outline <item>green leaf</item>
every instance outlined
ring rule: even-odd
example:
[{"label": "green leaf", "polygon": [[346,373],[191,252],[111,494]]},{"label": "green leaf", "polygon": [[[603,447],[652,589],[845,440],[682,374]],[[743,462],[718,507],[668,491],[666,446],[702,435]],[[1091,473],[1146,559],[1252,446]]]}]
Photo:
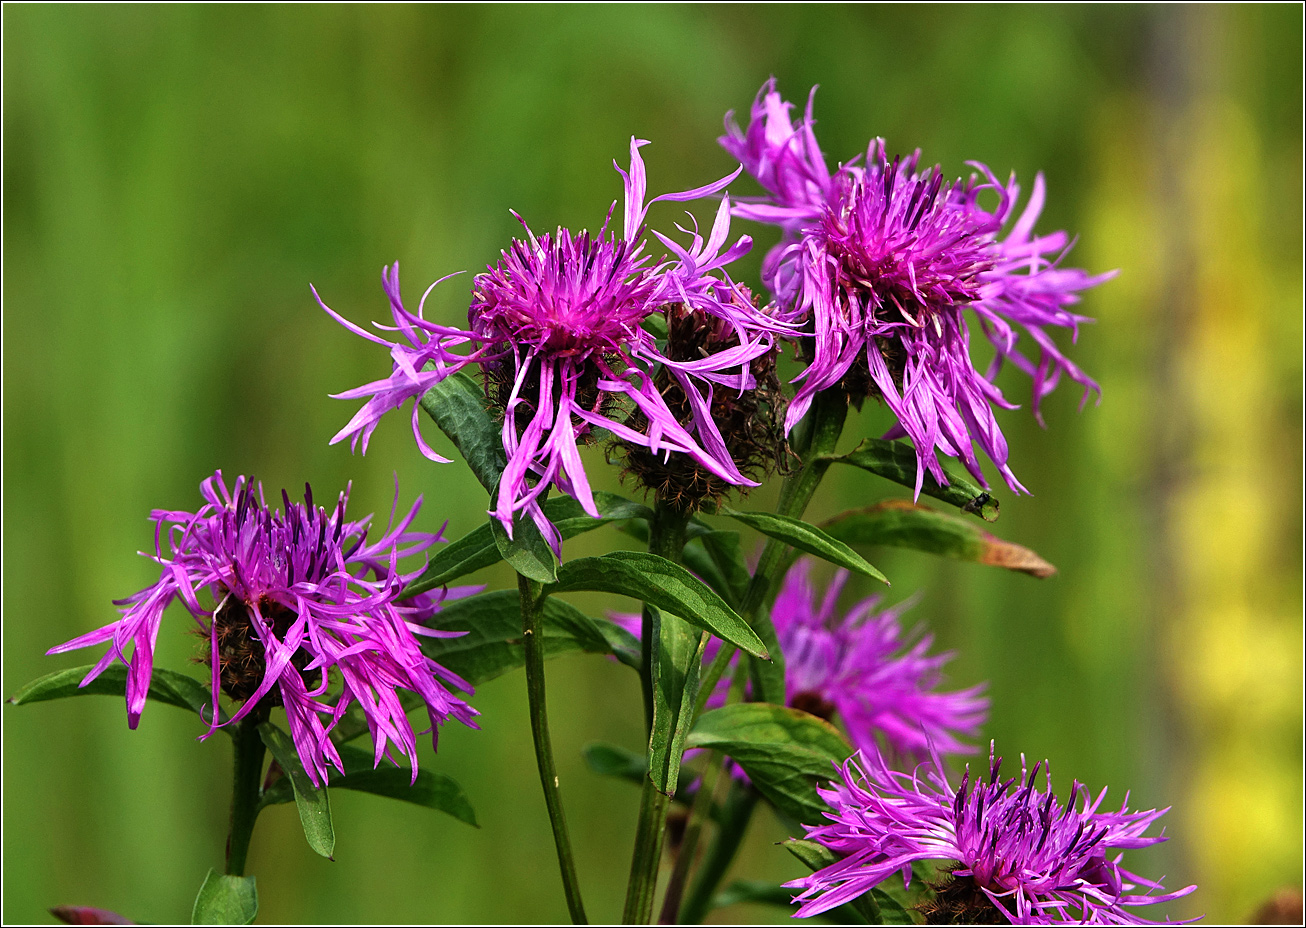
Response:
[{"label": "green leaf", "polygon": [[[17,705],[78,696],[101,695],[125,697],[127,670],[125,665],[115,662],[104,670],[97,678],[83,687],[79,685],[95,665],[87,665],[51,673],[30,683],[9,699],[10,703]],[[211,695],[206,686],[186,675],[156,667],[152,670],[151,683],[147,698],[166,704],[194,711],[207,723],[207,715],[211,708]],[[227,715],[219,708],[219,720],[226,722]]]},{"label": "green leaf", "polygon": [[[444,585],[475,571],[499,562],[503,558],[491,529],[498,521],[493,518],[466,535],[440,548],[423,573],[406,588],[404,595],[410,596]],[[580,503],[570,497],[556,497],[545,502],[542,507],[545,514],[558,530],[564,540],[619,520],[650,517],[651,512],[648,507],[611,493],[595,492],[594,499],[601,516],[596,519],[585,512]]]},{"label": "green leaf", "polygon": [[699,719],[686,741],[686,746],[719,750],[733,758],[745,770],[755,787],[780,811],[801,822],[819,823],[829,807],[816,793],[816,788],[836,776],[835,764],[842,763],[852,752],[852,748],[835,728],[823,720],[796,709],[765,703],[736,703],[706,712]]},{"label": "green leaf", "polygon": [[586,763],[593,772],[603,776],[609,776],[627,780],[637,784],[642,784],[648,769],[646,758],[642,755],[618,746],[602,742],[588,744],[581,753]]},{"label": "green leaf", "polygon": [[545,589],[546,594],[573,591],[593,591],[613,593],[637,599],[678,616],[756,656],[766,659],[768,655],[756,633],[709,587],[682,567],[658,556],[641,552],[619,551],[599,557],[582,558],[569,561],[558,570],[558,581]]},{"label": "green leaf", "polygon": [[839,566],[878,580],[887,584],[887,580],[882,573],[845,544],[818,528],[799,519],[775,513],[747,512],[738,511],[723,505],[719,512],[745,524],[764,534]]},{"label": "green leaf", "polygon": [[422,408],[451,440],[474,474],[488,492],[494,490],[506,465],[506,456],[502,446],[501,429],[494,423],[486,409],[483,389],[467,372],[459,371],[436,384],[421,399]]},{"label": "green leaf", "polygon": [[729,596],[723,592],[723,596],[734,604],[743,602],[751,577],[743,556],[739,533],[731,531],[713,531],[702,535],[699,539],[729,591]]},{"label": "green leaf", "polygon": [[264,722],[258,726],[261,738],[291,782],[297,808],[305,836],[310,847],[321,856],[332,859],[335,841],[327,789],[315,787],[304,770],[291,737],[269,722]]},{"label": "green leaf", "polygon": [[1029,549],[996,537],[965,519],[900,500],[889,500],[867,508],[844,513],[822,525],[830,535],[848,544],[861,545],[886,545],[912,548],[935,554],[1023,572],[1039,578],[1046,578],[1056,573],[1056,568]]},{"label": "green leaf", "polygon": [[[828,457],[830,462],[852,465],[886,478],[901,485],[914,489],[918,468],[916,450],[907,442],[876,439],[865,439],[857,448],[847,454]],[[958,507],[965,512],[976,514],[988,522],[996,521],[999,515],[999,502],[967,477],[948,471],[948,486],[940,486],[928,472],[923,477],[921,493]]]},{"label": "green leaf", "polygon": [[[513,534],[510,538],[503,524],[496,518],[492,516],[489,523],[491,534],[500,556],[518,573],[539,583],[551,583],[556,579],[557,559],[544,536],[531,518],[521,511],[513,517]],[[491,493],[491,500],[497,498],[497,490]]]},{"label": "green leaf", "polygon": [[194,903],[190,924],[201,925],[243,925],[252,923],[258,911],[258,900],[255,876],[244,877],[221,874],[214,869],[210,869]]},{"label": "green leaf", "polygon": [[653,713],[648,756],[648,777],[658,790],[668,796],[675,796],[686,737],[693,720],[703,655],[709,636],[702,632],[696,632],[688,622],[673,614],[648,606],[653,616],[653,636],[660,646],[652,653]]},{"label": "green leaf", "polygon": [[[433,621],[440,630],[468,632],[456,638],[422,638],[421,647],[427,655],[475,686],[525,665],[519,592],[504,589],[446,603]],[[637,638],[608,620],[589,617],[564,600],[546,599],[542,606],[542,642],[546,659],[575,650],[612,655],[623,663],[639,669],[640,646]]]},{"label": "green leaf", "polygon": [[[444,812],[474,827],[479,827],[473,808],[461,786],[451,777],[424,769],[420,770],[414,782],[411,769],[393,765],[383,759],[381,765],[373,768],[373,753],[350,746],[337,746],[346,771],[343,775],[329,767],[330,786],[381,795]],[[283,777],[266,789],[260,799],[260,808],[292,801],[295,795],[289,778]]]}]

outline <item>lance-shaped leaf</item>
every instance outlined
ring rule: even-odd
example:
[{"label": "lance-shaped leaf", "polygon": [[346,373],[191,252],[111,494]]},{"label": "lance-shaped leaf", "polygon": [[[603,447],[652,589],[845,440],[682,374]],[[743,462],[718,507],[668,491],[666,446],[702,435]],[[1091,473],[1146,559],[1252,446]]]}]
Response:
[{"label": "lance-shaped leaf", "polygon": [[[406,588],[405,595],[411,596],[451,582],[472,572],[497,563],[503,558],[491,529],[498,522],[492,519],[468,534],[440,548],[421,575]],[[650,517],[651,511],[648,507],[617,495],[600,491],[594,493],[594,499],[601,516],[596,519],[585,512],[580,503],[570,497],[557,497],[544,502],[542,509],[564,540],[618,520]]]},{"label": "lance-shaped leaf", "polygon": [[836,565],[878,580],[887,584],[887,580],[883,574],[844,543],[816,527],[799,519],[775,513],[743,512],[724,506],[719,511],[749,526],[762,533]]},{"label": "lance-shaped leaf", "polygon": [[[342,744],[338,748],[346,773],[329,770],[331,787],[366,792],[400,800],[443,812],[474,827],[479,827],[472,805],[458,782],[451,777],[425,769],[420,770],[414,782],[410,768],[395,766],[384,760],[379,766],[373,768],[373,753]],[[264,791],[259,801],[260,807],[290,802],[295,798],[291,781],[283,776]]]},{"label": "lance-shaped leaf", "polygon": [[[114,663],[84,687],[79,685],[95,665],[87,665],[51,673],[30,683],[9,699],[10,703],[17,705],[64,698],[91,695],[125,696],[127,669],[122,663]],[[207,723],[211,707],[211,695],[206,686],[186,675],[157,667],[152,670],[150,687],[147,698],[165,704],[195,711]],[[226,715],[220,708],[220,721],[226,722]]]},{"label": "lance-shaped leaf", "polygon": [[1026,573],[1039,578],[1046,578],[1056,573],[1056,568],[1030,549],[998,538],[968,520],[901,500],[889,500],[864,509],[843,513],[822,526],[832,536],[853,545],[886,545],[912,548],[935,554]]},{"label": "lance-shaped leaf", "polygon": [[293,742],[289,736],[271,723],[266,721],[258,726],[261,738],[290,781],[304,834],[310,847],[321,856],[332,859],[335,840],[327,789],[314,786],[302,766]]},{"label": "lance-shaped leaf", "polygon": [[621,747],[603,742],[588,744],[582,751],[582,755],[588,767],[595,773],[627,780],[641,785],[647,773],[647,762],[644,756]]},{"label": "lance-shaped leaf", "polygon": [[743,556],[739,533],[731,531],[713,531],[702,535],[698,538],[716,570],[721,578],[728,593],[722,594],[732,605],[743,602],[751,577]]},{"label": "lance-shaped leaf", "polygon": [[210,869],[194,903],[190,924],[201,925],[242,925],[252,923],[257,914],[258,900],[255,878],[222,874]]},{"label": "lance-shaped leaf", "polygon": [[[506,456],[502,447],[501,431],[485,409],[483,389],[464,371],[459,371],[436,384],[421,399],[422,408],[451,440],[474,474],[493,498],[506,463]],[[556,559],[539,530],[529,517],[514,519],[513,538],[509,538],[501,523],[491,519],[491,534],[503,558],[520,573],[539,582],[551,582],[555,575]]]},{"label": "lance-shaped leaf", "polygon": [[[468,632],[456,638],[423,638],[421,644],[424,652],[443,666],[477,686],[525,664],[519,593],[505,590],[486,593],[449,603],[437,614],[434,623],[439,629]],[[639,668],[640,644],[633,635],[608,620],[590,617],[568,603],[550,598],[543,601],[541,638],[546,659],[575,650],[612,655],[625,664]]]},{"label": "lance-shaped leaf", "polygon": [[765,703],[736,703],[703,713],[686,741],[686,747],[712,748],[727,754],[743,767],[755,787],[782,812],[801,822],[819,823],[829,807],[816,793],[816,787],[836,776],[835,764],[843,762],[852,752],[851,746],[833,726],[823,720],[796,709]]},{"label": "lance-shaped leaf", "polygon": [[[877,887],[849,901],[848,906],[852,906],[869,924],[910,925],[918,923],[899,903],[884,891]],[[805,839],[791,838],[780,843],[814,872],[835,864],[839,858],[830,850],[817,842]]]},{"label": "lance-shaped leaf", "polygon": [[[865,438],[854,451],[841,455],[832,455],[827,459],[832,463],[841,463],[855,466],[910,488],[915,488],[918,468],[917,453],[907,442]],[[950,504],[990,522],[995,521],[999,515],[999,502],[967,477],[948,471],[948,486],[940,486],[928,472],[923,475],[921,493]]]},{"label": "lance-shaped leaf", "polygon": [[545,588],[545,594],[573,591],[608,592],[637,599],[678,616],[757,657],[768,659],[769,655],[758,636],[713,590],[683,567],[658,556],[641,552],[617,551],[598,557],[582,558],[569,561],[559,569],[557,583]]},{"label": "lance-shaped leaf", "polygon": [[708,637],[674,614],[646,606],[651,611],[653,638],[660,645],[652,652],[653,710],[648,757],[648,776],[658,790],[668,796],[675,796],[685,742],[693,717],[698,691],[703,655]]}]

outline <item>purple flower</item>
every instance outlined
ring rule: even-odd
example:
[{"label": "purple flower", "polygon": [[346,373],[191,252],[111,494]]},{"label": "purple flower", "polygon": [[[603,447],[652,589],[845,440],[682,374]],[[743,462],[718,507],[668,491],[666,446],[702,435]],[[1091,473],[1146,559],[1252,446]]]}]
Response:
[{"label": "purple flower", "polygon": [[[953,656],[949,653],[928,655],[934,638],[927,633],[909,644],[912,635],[904,634],[899,618],[912,601],[881,610],[878,594],[860,602],[845,614],[836,613],[836,603],[849,574],[841,569],[821,596],[809,580],[810,560],[802,559],[789,570],[771,613],[785,662],[786,704],[828,720],[840,717],[855,748],[875,753],[880,739],[891,756],[905,760],[925,757],[931,746],[945,753],[969,752],[973,749],[960,738],[975,735],[985,719],[988,703],[982,685],[955,692],[938,691],[942,666]],[[724,704],[729,683],[724,677],[707,703],[714,707]],[[640,631],[639,616],[613,616],[636,636]],[[706,656],[710,661],[720,644],[712,638]]]},{"label": "purple flower", "polygon": [[[1194,885],[1166,894],[1161,885],[1122,868],[1120,850],[1147,847],[1167,839],[1143,833],[1169,809],[1130,813],[1125,802],[1118,812],[1100,811],[1107,790],[1094,798],[1076,781],[1064,807],[1052,792],[1050,773],[1042,763],[1027,771],[1023,755],[1021,778],[1000,779],[1001,758],[991,755],[989,775],[971,782],[969,767],[956,790],[950,785],[937,753],[924,776],[893,771],[877,753],[862,753],[847,760],[831,789],[818,791],[832,808],[829,825],[807,826],[807,837],[831,849],[842,860],[786,886],[803,889],[794,901],[803,903],[796,916],[817,915],[860,896],[898,872],[909,885],[913,861],[949,860],[955,864],[940,884],[930,884],[936,896],[922,905],[923,915],[949,923],[1076,924],[1147,924],[1129,909],[1171,900],[1192,892]],[[1042,767],[1044,788],[1037,788]]]},{"label": "purple flower", "polygon": [[[563,229],[537,237],[530,229],[473,281],[468,331],[436,325],[406,310],[400,301],[397,264],[383,276],[396,326],[407,342],[391,342],[358,328],[322,304],[324,309],[349,329],[389,348],[395,365],[390,377],[340,394],[342,398],[368,397],[367,403],[332,441],[368,439],[380,416],[469,364],[482,365],[490,405],[502,413],[502,440],[507,459],[492,513],[510,530],[515,513],[529,513],[557,549],[560,540],[539,509],[540,499],[552,484],[577,499],[590,515],[598,515],[578,449],[596,428],[659,455],[684,454],[722,480],[735,485],[751,484],[731,459],[710,412],[713,389],[741,391],[752,387],[749,363],[772,348],[776,322],[739,295],[722,268],[747,251],[752,241],[744,236],[728,248],[730,205],[724,197],[706,241],[694,230],[688,249],[654,231],[675,258],[655,264],[644,252],[643,234],[647,207],[658,200],[687,201],[719,193],[738,173],[698,189],[646,199],[646,173],[638,149],[647,142],[632,139],[630,173],[620,170],[625,186],[624,229],[620,236],[605,223],[597,235]],[[688,361],[667,357],[644,322],[671,305],[722,319],[735,333],[734,347]],[[693,417],[687,425],[678,421],[654,383],[654,369],[667,370],[688,398]],[[414,403],[413,430],[424,455],[441,461],[421,438]]]},{"label": "purple flower", "polygon": [[[899,420],[891,436],[909,435],[918,450],[917,493],[925,472],[947,483],[934,451],[960,458],[978,481],[985,481],[971,443],[977,442],[1014,490],[1024,490],[1008,467],[1006,443],[991,407],[1013,408],[992,381],[1007,360],[1033,377],[1033,411],[1064,375],[1084,386],[1084,400],[1098,385],[1065,356],[1044,327],[1067,327],[1076,338],[1079,324],[1092,320],[1069,311],[1081,291],[1112,277],[1059,266],[1070,246],[1067,234],[1031,235],[1045,198],[1043,175],[1036,176],[1031,198],[1004,238],[1001,231],[1013,215],[1019,189],[1013,177],[1004,187],[984,164],[970,162],[983,176],[945,183],[938,167],[919,171],[920,152],[890,161],[881,138],[871,142],[863,164],[848,163],[830,172],[814,136],[811,98],[797,127],[771,79],[757,95],[746,132],[728,116],[722,144],[768,191],[761,201],[735,204],[734,215],[780,226],[785,237],[764,259],[763,279],[789,318],[806,321],[808,362],[786,420],[789,428],[802,418],[817,393],[840,386],[858,404],[866,396],[880,396]],[[970,331],[962,310],[971,309],[997,353],[984,376],[975,370],[969,355]],[[1017,347],[1020,327],[1038,350],[1034,360]],[[991,211],[980,204],[981,196],[997,198]]]},{"label": "purple flower", "polygon": [[[123,616],[117,621],[49,650],[51,655],[108,641],[111,647],[82,682],[84,687],[118,659],[128,667],[126,694],[129,727],[136,728],[149,691],[155,644],[164,610],[175,598],[183,601],[207,641],[213,701],[209,733],[251,715],[264,717],[273,705],[282,705],[302,764],[315,785],[325,782],[328,762],[344,773],[341,759],[328,735],[352,704],[359,704],[371,731],[377,764],[393,744],[417,772],[416,740],[396,687],[418,693],[427,709],[434,741],[438,726],[451,717],[470,726],[477,711],[449,691],[450,686],[471,694],[472,686],[422,654],[416,636],[453,636],[427,627],[444,594],[437,592],[399,601],[403,588],[418,572],[400,573],[398,558],[425,551],[441,539],[438,534],[409,531],[422,500],[373,544],[367,544],[368,519],[346,522],[347,490],[331,511],[315,506],[307,484],[304,504],[291,504],[283,490],[284,513],[267,507],[262,487],[241,476],[229,491],[219,471],[200,485],[205,504],[196,512],[154,510],[150,516],[156,525],[154,561],[163,568],[158,582],[117,603]],[[226,723],[219,721],[218,691],[243,704]],[[201,603],[200,590],[207,588],[212,607]]]}]

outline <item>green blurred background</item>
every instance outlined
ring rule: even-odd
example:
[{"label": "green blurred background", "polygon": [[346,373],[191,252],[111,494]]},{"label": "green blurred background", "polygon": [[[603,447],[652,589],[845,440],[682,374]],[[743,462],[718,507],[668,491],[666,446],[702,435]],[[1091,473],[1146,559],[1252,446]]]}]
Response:
[{"label": "green blurred background", "polygon": [[[510,207],[538,228],[597,226],[621,187],[610,163],[642,136],[654,193],[706,183],[733,167],[714,142],[726,109],[745,111],[768,74],[796,101],[816,82],[820,138],[831,161],[851,158],[875,134],[958,175],[969,158],[1050,185],[1042,229],[1079,233],[1072,264],[1122,272],[1083,303],[1100,322],[1083,333],[1075,356],[1104,386],[1102,405],[1076,413],[1077,394],[1063,389],[1047,404],[1045,432],[1023,410],[1000,415],[1030,499],[1001,492],[1000,535],[1033,547],[1062,570],[1048,582],[902,552],[870,552],[902,596],[924,590],[914,614],[956,651],[951,686],[991,681],[991,736],[1004,754],[1049,758],[1060,790],[1076,778],[1144,808],[1169,804],[1168,843],[1137,858],[1141,872],[1201,888],[1167,913],[1240,921],[1279,886],[1299,884],[1302,859],[1301,458],[1301,8],[1165,7],[73,7],[5,6],[4,23],[4,691],[95,655],[42,656],[45,649],[113,618],[111,602],[157,578],[136,550],[151,546],[150,508],[194,508],[199,481],[215,469],[256,475],[272,489],[312,481],[322,499],[354,480],[353,512],[388,514],[396,471],[404,500],[426,493],[423,527],[460,534],[484,519],[484,495],[461,467],[422,460],[401,416],[381,426],[366,457],[326,443],[356,408],[326,396],[387,373],[386,355],[332,323],[311,303],[308,282],[356,322],[386,317],[379,270],[398,258],[411,299],[438,275],[484,267],[517,230]],[[196,719],[152,703],[133,734],[117,698],[4,707],[4,920],[42,920],[50,904],[96,904],[151,923],[185,919],[207,867],[221,866],[230,782],[227,739],[198,743]],[[266,922],[557,921],[566,915],[530,748],[522,676],[511,674],[478,691],[482,732],[447,727],[428,764],[465,784],[483,827],[364,795],[336,791],[337,860],[323,861],[304,845],[292,807],[275,807],[260,820],[251,857]],[[640,709],[633,674],[600,658],[569,657],[550,664],[551,712],[565,798],[592,917],[616,919],[629,863],[637,790],[587,772],[578,751],[595,738],[639,747]],[[780,880],[800,875],[770,814],[759,814],[737,875]],[[867,474],[834,473],[810,510],[818,519],[893,492]],[[198,647],[180,610],[160,637],[160,663],[182,670]],[[464,317],[469,276],[439,288],[433,315],[452,323]],[[572,557],[624,538],[600,531],[571,544]],[[740,907],[718,917],[777,920],[780,910]],[[758,228],[745,280],[774,236]],[[1001,383],[1019,401],[1029,387],[1016,375]],[[851,432],[885,427],[873,410]],[[501,588],[512,578],[496,569],[480,579]]]}]

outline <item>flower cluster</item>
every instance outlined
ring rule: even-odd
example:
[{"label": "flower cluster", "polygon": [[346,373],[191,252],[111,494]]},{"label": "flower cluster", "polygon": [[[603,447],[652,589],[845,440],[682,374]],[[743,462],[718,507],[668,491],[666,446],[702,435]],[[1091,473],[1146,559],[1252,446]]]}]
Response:
[{"label": "flower cluster", "polygon": [[[263,718],[273,705],[282,705],[301,761],[315,785],[325,782],[328,763],[344,770],[330,733],[352,704],[359,704],[374,740],[376,764],[395,746],[417,772],[416,739],[396,687],[418,694],[427,710],[433,734],[450,717],[473,727],[474,709],[448,687],[472,693],[471,685],[422,654],[416,636],[448,636],[425,625],[438,609],[442,592],[400,601],[403,588],[416,574],[398,571],[398,558],[428,550],[440,535],[409,531],[422,500],[373,544],[367,542],[368,520],[346,521],[347,491],[331,510],[316,506],[306,485],[304,504],[292,503],[283,491],[283,512],[268,508],[261,486],[242,476],[228,489],[220,471],[200,484],[205,503],[197,512],[155,510],[151,517],[157,526],[154,560],[162,568],[158,582],[119,602],[121,619],[50,650],[52,654],[109,642],[110,648],[81,683],[86,686],[117,659],[128,667],[126,696],[129,727],[136,728],[150,687],[155,646],[164,611],[173,600],[182,601],[207,641],[213,700],[209,732],[251,716]],[[242,704],[227,722],[220,721],[219,691]],[[213,606],[201,603],[200,591],[207,590]]]},{"label": "flower cluster", "polygon": [[[576,498],[590,515],[598,515],[578,448],[597,428],[656,457],[683,454],[713,477],[730,485],[749,485],[726,446],[711,410],[714,391],[748,392],[756,385],[749,364],[772,351],[778,324],[738,290],[722,269],[752,245],[746,236],[729,246],[730,200],[724,197],[706,240],[694,230],[688,249],[654,231],[675,257],[657,264],[643,251],[647,208],[659,200],[688,201],[719,194],[738,172],[704,187],[646,199],[647,173],[638,148],[647,143],[632,138],[629,173],[620,169],[626,193],[622,234],[604,224],[597,235],[563,229],[537,237],[530,229],[501,254],[499,262],[474,278],[467,331],[436,325],[405,309],[399,297],[397,265],[384,278],[396,326],[407,342],[392,342],[362,330],[322,304],[324,309],[350,330],[389,347],[394,363],[390,377],[340,394],[342,398],[368,397],[367,403],[333,440],[367,439],[381,416],[469,364],[482,366],[490,407],[502,417],[502,441],[507,460],[492,512],[510,532],[517,513],[529,514],[557,551],[560,539],[538,506],[551,485]],[[715,320],[728,329],[727,346],[701,357],[676,358],[663,351],[646,323],[651,317],[676,309]],[[658,371],[676,387],[686,407],[678,417],[655,380]],[[420,437],[415,402],[412,427],[424,454],[440,461]]]},{"label": "flower cluster", "polygon": [[1182,897],[1196,887],[1165,893],[1161,885],[1124,869],[1118,851],[1146,847],[1166,840],[1163,836],[1146,836],[1147,829],[1168,810],[1129,812],[1125,802],[1118,811],[1101,811],[1107,790],[1093,797],[1076,781],[1064,806],[1052,791],[1050,773],[1044,763],[1027,770],[1023,758],[1020,778],[1001,778],[1001,759],[991,754],[988,776],[971,779],[969,767],[957,788],[951,786],[936,753],[924,776],[893,771],[878,754],[863,751],[844,764],[832,789],[819,791],[832,808],[829,825],[807,826],[808,836],[838,854],[840,861],[786,886],[800,888],[798,916],[814,916],[856,898],[899,872],[909,884],[914,861],[947,860],[954,864],[923,909],[928,921],[942,923],[1000,923],[1058,925],[1143,923],[1129,910]]},{"label": "flower cluster", "polygon": [[[984,164],[971,163],[982,176],[946,183],[938,167],[921,171],[920,154],[889,160],[883,140],[871,142],[864,161],[829,169],[815,138],[811,96],[802,120],[796,126],[772,79],[758,93],[746,131],[728,118],[722,144],[767,191],[760,202],[737,202],[734,215],[777,225],[785,237],[765,258],[762,277],[788,318],[805,323],[807,363],[787,415],[787,429],[800,421],[818,392],[841,387],[855,403],[869,396],[881,397],[899,421],[892,434],[910,436],[918,454],[917,493],[926,470],[940,483],[948,482],[934,452],[960,458],[979,481],[985,481],[972,445],[977,442],[1014,490],[1023,490],[1007,463],[1008,449],[991,407],[1012,408],[993,381],[1006,360],[1033,377],[1033,411],[1064,375],[1084,386],[1084,398],[1098,386],[1061,351],[1044,327],[1078,328],[1088,318],[1069,311],[1079,292],[1110,278],[1060,266],[1070,243],[1065,232],[1033,236],[1045,195],[1043,177],[1037,175],[1030,200],[1005,236],[1001,232],[1013,215],[1019,190],[1013,178],[1003,185]],[[987,372],[980,375],[970,360],[966,308],[974,312],[997,354]],[[1036,361],[1017,347],[1019,326],[1038,348]],[[991,211],[979,202],[985,195],[997,198]]]}]

